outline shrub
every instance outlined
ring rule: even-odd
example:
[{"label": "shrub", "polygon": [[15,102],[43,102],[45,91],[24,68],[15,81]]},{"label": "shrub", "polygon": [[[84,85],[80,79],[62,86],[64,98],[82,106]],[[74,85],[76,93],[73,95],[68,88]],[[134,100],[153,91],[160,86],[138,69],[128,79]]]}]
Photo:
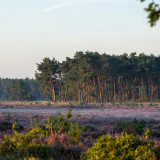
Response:
[{"label": "shrub", "polygon": [[122,127],[122,129],[126,132],[130,134],[130,133],[133,134],[141,134],[143,132],[145,125],[146,127],[146,122],[143,120],[139,120],[135,119],[134,121],[128,122],[127,122],[123,120],[117,120],[115,123],[116,126],[118,127]]},{"label": "shrub", "polygon": [[51,148],[48,146],[44,144],[38,144],[30,143],[27,147],[27,151],[29,156],[33,155],[35,157],[39,158],[43,158],[48,159],[50,156],[51,152]]},{"label": "shrub", "polygon": [[133,102],[128,102],[124,104],[127,106],[138,106],[138,104]]},{"label": "shrub", "polygon": [[82,159],[85,160],[128,160],[156,160],[156,156],[152,147],[150,144],[151,143],[145,142],[140,140],[139,136],[135,136],[126,134],[124,135],[123,135],[119,138],[112,138],[111,136],[107,136],[105,135],[99,138],[97,142],[85,153],[82,155]]},{"label": "shrub", "polygon": [[80,127],[79,128],[79,123],[78,122],[74,124],[72,123],[70,123],[70,132],[69,130],[68,135],[72,138],[73,138],[75,144],[77,144],[79,141],[79,139],[82,134],[84,129]]},{"label": "shrub", "polygon": [[154,152],[157,158],[157,160],[159,160],[160,158],[160,146],[156,146],[155,148],[154,146]]},{"label": "shrub", "polygon": [[143,106],[143,103],[141,103],[140,106]]},{"label": "shrub", "polygon": [[135,129],[138,134],[141,134],[143,132],[145,125],[146,127],[146,122],[143,120],[138,120],[136,119],[130,124],[134,127],[132,128],[136,128]]},{"label": "shrub", "polygon": [[4,131],[8,130],[12,128],[12,123],[3,121],[1,122],[0,123],[0,131]]},{"label": "shrub", "polygon": [[150,103],[149,106],[158,106],[158,104],[152,103]]},{"label": "shrub", "polygon": [[80,105],[84,105],[85,103],[84,102],[80,102]]},{"label": "shrub", "polygon": [[72,117],[71,113],[72,109],[70,107],[69,111],[66,112],[67,116],[68,119]]},{"label": "shrub", "polygon": [[146,136],[146,140],[147,139],[151,136],[153,135],[153,131],[151,129],[147,128],[144,134]]},{"label": "shrub", "polygon": [[44,123],[42,124],[44,128],[45,128],[49,131],[51,135],[54,134],[58,134],[63,131],[66,131],[68,129],[69,123],[67,121],[63,120],[63,115],[60,115],[62,116],[58,116],[57,118],[52,117],[52,116],[48,118],[48,120],[47,124]]}]

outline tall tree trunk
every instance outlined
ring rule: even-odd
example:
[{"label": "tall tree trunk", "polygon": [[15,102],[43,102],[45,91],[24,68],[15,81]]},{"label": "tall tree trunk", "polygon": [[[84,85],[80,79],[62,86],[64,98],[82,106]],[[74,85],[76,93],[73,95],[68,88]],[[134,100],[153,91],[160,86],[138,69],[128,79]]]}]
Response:
[{"label": "tall tree trunk", "polygon": [[114,79],[114,102],[116,102],[116,81]]},{"label": "tall tree trunk", "polygon": [[55,93],[55,89],[54,85],[52,89],[53,96],[53,100],[55,103],[56,99]]}]

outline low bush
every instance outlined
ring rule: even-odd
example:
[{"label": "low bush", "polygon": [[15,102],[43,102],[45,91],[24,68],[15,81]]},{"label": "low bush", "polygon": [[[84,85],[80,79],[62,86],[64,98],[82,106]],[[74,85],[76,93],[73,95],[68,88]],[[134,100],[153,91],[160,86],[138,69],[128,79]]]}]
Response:
[{"label": "low bush", "polygon": [[0,124],[0,131],[4,131],[8,130],[12,128],[12,123],[4,121],[1,121]]},{"label": "low bush", "polygon": [[135,106],[138,106],[138,103],[130,102],[126,102],[128,103],[123,104],[127,106],[133,106],[131,107]]},{"label": "low bush", "polygon": [[127,122],[123,120],[117,120],[115,123],[115,124],[117,127],[121,127],[124,131],[130,134],[142,134],[143,130],[144,132],[144,127],[146,126],[146,122],[143,120],[139,120],[135,119],[134,121],[128,122]]},{"label": "low bush", "polygon": [[155,160],[159,157],[155,157],[158,155],[154,149],[154,147],[148,142],[147,142],[140,140],[139,136],[129,135],[126,133],[127,134],[123,135],[119,138],[112,138],[111,136],[107,136],[105,135],[99,138],[97,142],[93,144],[93,145],[87,152],[82,155],[82,160]]},{"label": "low bush", "polygon": [[68,119],[70,119],[72,116],[71,111],[72,111],[71,107],[66,113]]}]

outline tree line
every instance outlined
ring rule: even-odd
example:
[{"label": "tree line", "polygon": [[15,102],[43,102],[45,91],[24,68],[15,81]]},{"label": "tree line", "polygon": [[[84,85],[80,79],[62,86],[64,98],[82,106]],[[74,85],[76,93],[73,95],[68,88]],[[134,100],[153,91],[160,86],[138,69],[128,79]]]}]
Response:
[{"label": "tree line", "polygon": [[35,79],[31,79],[27,78],[23,79],[18,79],[0,78],[0,100],[21,100],[19,101],[26,100],[42,100],[46,99],[42,96],[42,94],[39,90],[39,85]]},{"label": "tree line", "polygon": [[66,60],[61,63],[54,59],[46,58],[39,64],[37,64],[37,70],[35,74],[36,80],[40,85],[40,89],[45,97],[49,100],[58,101],[70,101],[94,103],[98,102],[102,103],[109,102],[132,101],[139,101],[143,102],[150,101],[160,101],[160,56],[150,55],[146,55],[143,53],[136,55],[136,53],[117,55],[100,54],[97,52],[77,52],[72,59],[67,56]]}]

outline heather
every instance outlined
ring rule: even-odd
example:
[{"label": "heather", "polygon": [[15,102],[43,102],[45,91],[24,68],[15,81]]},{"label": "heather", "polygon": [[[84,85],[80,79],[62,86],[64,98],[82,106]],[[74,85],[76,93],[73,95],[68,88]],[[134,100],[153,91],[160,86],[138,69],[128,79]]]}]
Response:
[{"label": "heather", "polygon": [[[155,131],[159,124],[159,121],[151,119],[137,119],[133,118],[129,119],[108,119],[104,118],[100,119],[100,115],[94,116],[96,119],[84,114],[74,114],[74,107],[68,108],[65,114],[58,112],[55,114],[45,115],[41,114],[37,115],[29,113],[22,116],[22,114],[1,114],[0,125],[0,159],[9,160],[15,159],[22,160],[28,159],[45,160],[57,159],[72,160],[82,159],[80,160],[117,159],[127,160],[142,159],[160,159],[160,144],[158,132]],[[106,108],[101,106],[97,109],[102,113]],[[52,102],[48,107],[52,108]],[[81,109],[83,110],[83,105]],[[24,122],[22,123],[23,118]]]}]

